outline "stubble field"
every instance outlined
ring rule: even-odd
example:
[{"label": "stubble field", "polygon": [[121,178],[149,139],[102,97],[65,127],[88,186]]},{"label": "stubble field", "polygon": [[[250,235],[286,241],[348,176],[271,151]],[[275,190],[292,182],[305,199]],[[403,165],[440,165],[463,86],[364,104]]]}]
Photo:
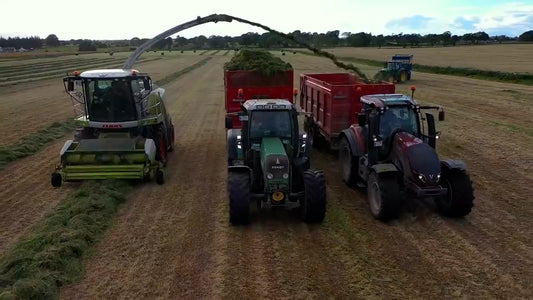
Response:
[{"label": "stubble field", "polygon": [[[170,155],[165,186],[148,183],[137,186],[114,218],[112,224],[85,263],[85,273],[78,283],[61,288],[61,298],[332,298],[384,297],[389,298],[527,298],[533,294],[533,239],[531,198],[533,177],[530,172],[533,166],[533,86],[510,84],[416,72],[410,84],[397,86],[397,92],[408,93],[411,83],[417,86],[416,98],[423,103],[439,104],[447,109],[447,121],[437,124],[442,134],[437,150],[442,158],[461,158],[465,160],[474,183],[476,200],[472,213],[463,219],[448,219],[437,214],[431,201],[415,202],[411,210],[403,212],[399,219],[385,224],[374,220],[369,213],[365,192],[349,188],[340,179],[335,155],[326,151],[313,149],[312,166],[325,171],[328,201],[326,219],[322,225],[306,225],[290,214],[278,212],[256,214],[248,227],[229,226],[226,187],[223,63],[230,59],[230,52],[168,54],[138,65],[138,69],[151,73],[155,81],[202,60],[205,55],[213,54],[209,62],[165,85],[167,105],[176,129],[176,151]],[[4,256],[20,238],[30,233],[48,213],[52,212],[59,201],[76,190],[79,184],[66,184],[60,189],[53,189],[48,181],[65,138],[50,144],[34,155],[14,162],[0,170],[0,256]],[[22,137],[72,116],[72,109],[59,78],[6,86],[0,102],[0,123],[4,145],[12,144]],[[300,73],[343,72],[327,60],[307,55],[287,53],[283,58],[294,66],[296,88]],[[527,56],[506,56],[507,51],[501,51],[499,64],[519,66]],[[456,60],[435,53],[435,64],[452,65]],[[343,54],[333,51],[340,56],[366,57],[359,54],[378,49],[366,49]],[[377,68],[361,66],[370,76]],[[475,62],[478,56],[470,55],[469,61]]]},{"label": "stubble field", "polygon": [[531,74],[533,69],[533,61],[530,56],[533,51],[533,44],[499,44],[497,45],[482,45],[470,46],[440,47],[402,48],[383,47],[379,49],[372,47],[367,47],[353,48],[347,47],[331,49],[326,49],[339,57],[353,57],[376,60],[384,62],[391,59],[394,54],[414,54],[414,63],[423,65],[447,67],[470,68],[493,71],[508,72],[527,73]]}]

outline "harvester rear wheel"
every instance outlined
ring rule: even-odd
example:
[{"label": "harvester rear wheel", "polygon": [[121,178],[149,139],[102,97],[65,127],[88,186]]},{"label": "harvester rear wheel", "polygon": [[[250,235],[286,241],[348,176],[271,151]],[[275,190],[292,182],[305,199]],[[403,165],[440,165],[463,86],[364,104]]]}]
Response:
[{"label": "harvester rear wheel", "polygon": [[355,184],[358,177],[358,164],[357,157],[354,157],[352,154],[351,148],[348,141],[346,137],[343,137],[341,140],[339,150],[339,165],[341,173],[342,178],[345,183],[351,186],[351,185]]},{"label": "harvester rear wheel", "polygon": [[326,189],[325,178],[323,172],[318,170],[307,170],[303,172],[304,186],[304,198],[300,204],[300,208],[302,220],[308,223],[318,223],[322,222],[325,216],[326,208]]},{"label": "harvester rear wheel", "polygon": [[175,134],[174,127],[172,123],[170,123],[170,132],[168,152],[172,152],[174,149],[175,138]]},{"label": "harvester rear wheel", "polygon": [[62,184],[62,178],[61,174],[57,173],[53,173],[51,176],[51,183],[53,187],[60,187]]},{"label": "harvester rear wheel", "polygon": [[447,195],[437,198],[436,203],[439,210],[442,214],[451,217],[462,217],[469,214],[473,206],[474,197],[472,183],[469,176],[465,171],[455,170],[450,170],[452,171],[443,172],[441,180],[443,187],[448,189]]},{"label": "harvester rear wheel", "polygon": [[371,213],[376,219],[384,221],[391,219],[397,216],[400,208],[401,200],[400,186],[395,175],[391,174],[379,174],[372,172],[369,177],[368,181],[367,194]]},{"label": "harvester rear wheel", "polygon": [[165,133],[164,132],[164,128],[161,126],[159,126],[156,131],[154,139],[154,141],[156,145],[157,150],[156,155],[156,160],[162,162],[164,166],[166,166],[167,160],[167,155],[168,145]]},{"label": "harvester rear wheel", "polygon": [[250,220],[250,177],[249,173],[241,171],[228,171],[228,178],[227,187],[229,199],[229,218],[232,225],[244,225],[249,224]]}]

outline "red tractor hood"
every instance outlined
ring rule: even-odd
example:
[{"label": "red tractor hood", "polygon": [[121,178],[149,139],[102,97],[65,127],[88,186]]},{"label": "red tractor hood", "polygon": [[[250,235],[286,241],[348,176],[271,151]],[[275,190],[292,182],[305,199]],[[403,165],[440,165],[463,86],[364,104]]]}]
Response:
[{"label": "red tractor hood", "polygon": [[437,184],[439,175],[441,171],[439,158],[434,148],[425,143],[420,139],[406,132],[400,132],[395,135],[394,140],[394,153],[401,162],[404,169],[409,167],[411,175],[415,180],[419,180],[419,175],[423,175],[424,181],[427,185],[432,185]]}]

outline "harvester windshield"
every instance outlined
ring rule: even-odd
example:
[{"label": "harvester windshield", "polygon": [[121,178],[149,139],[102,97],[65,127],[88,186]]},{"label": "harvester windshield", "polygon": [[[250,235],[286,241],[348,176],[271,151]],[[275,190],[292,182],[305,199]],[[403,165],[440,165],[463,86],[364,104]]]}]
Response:
[{"label": "harvester windshield", "polygon": [[250,126],[250,138],[272,137],[289,138],[291,137],[291,119],[289,111],[253,111],[251,115]]},{"label": "harvester windshield", "polygon": [[89,117],[92,121],[109,122],[120,122],[136,120],[137,119],[136,108],[132,95],[130,86],[128,80],[106,79],[87,80],[87,93]]}]

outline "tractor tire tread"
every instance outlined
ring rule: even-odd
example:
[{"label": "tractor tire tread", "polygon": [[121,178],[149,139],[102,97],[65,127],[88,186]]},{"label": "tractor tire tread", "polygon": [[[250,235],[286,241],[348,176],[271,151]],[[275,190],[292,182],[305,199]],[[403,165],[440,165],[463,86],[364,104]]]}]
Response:
[{"label": "tractor tire tread", "polygon": [[[447,181],[452,188],[452,198],[451,203],[444,203],[443,199],[437,199],[437,206],[439,210],[443,215],[454,218],[464,217],[470,213],[474,205],[474,201],[475,197],[473,193],[474,189],[472,185],[472,182],[467,172],[460,170],[451,170],[446,172],[443,172],[441,180]],[[450,198],[445,201],[450,202]]]},{"label": "tractor tire tread", "polygon": [[[378,184],[381,200],[381,208],[377,214],[373,214],[376,219],[383,221],[387,221],[395,218],[398,216],[401,205],[402,194],[401,191],[400,186],[395,175],[387,174],[381,174],[373,173],[369,176],[375,176]],[[371,187],[370,183],[368,186],[369,190]]]},{"label": "tractor tire tread", "polygon": [[250,176],[248,173],[240,171],[230,171],[228,174],[228,178],[227,187],[229,199],[229,219],[231,224],[236,225],[246,225],[250,223]]},{"label": "tractor tire tread", "polygon": [[304,197],[301,206],[302,220],[308,223],[319,223],[324,220],[326,211],[326,188],[325,179],[323,171],[310,169],[303,172],[304,185]]}]

